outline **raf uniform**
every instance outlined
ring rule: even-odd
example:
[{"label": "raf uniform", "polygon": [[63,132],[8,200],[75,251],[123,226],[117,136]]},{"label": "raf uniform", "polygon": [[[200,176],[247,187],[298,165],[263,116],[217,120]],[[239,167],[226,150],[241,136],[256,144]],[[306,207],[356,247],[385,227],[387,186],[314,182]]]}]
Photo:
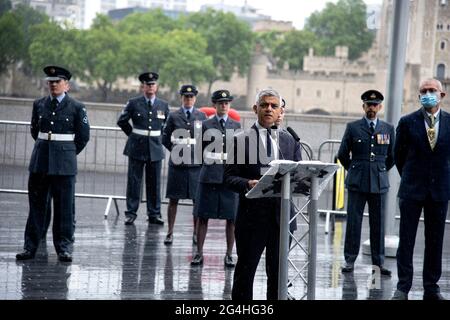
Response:
[{"label": "raf uniform", "polygon": [[[189,115],[185,111],[183,107],[176,111],[171,112],[163,132],[163,144],[170,152],[176,144],[188,146],[191,153],[189,163],[174,164],[171,154],[169,162],[167,189],[166,197],[172,199],[195,199],[201,165],[195,158],[194,155],[196,148],[201,147],[201,141],[198,141],[198,135],[201,131],[203,121],[206,120],[206,115],[202,112],[193,107]],[[198,91],[194,86],[188,85],[183,85],[180,91],[180,95],[197,95]],[[179,129],[184,129],[187,134],[191,137],[174,137],[173,132]]]},{"label": "raf uniform", "polygon": [[[370,243],[371,247],[372,264],[380,267],[382,275],[390,275],[390,271],[382,267],[384,260],[384,216],[383,207],[385,195],[389,188],[388,172],[394,164],[393,151],[394,137],[394,130],[393,126],[377,118],[370,120],[365,116],[363,119],[352,122],[347,125],[338,153],[338,158],[348,173],[345,181],[348,192],[347,222],[344,253],[346,265],[341,271],[346,272],[352,272],[355,261],[359,253],[363,212],[366,202],[368,202],[369,208]],[[362,94],[361,98],[367,108],[372,106],[379,107],[384,98],[382,94],[375,90],[369,90]]]},{"label": "raf uniform", "polygon": [[[194,214],[198,217],[204,219],[221,219],[230,220],[234,222],[237,210],[238,200],[238,195],[224,186],[224,176],[223,178],[224,166],[228,157],[226,146],[233,142],[226,139],[233,139],[233,134],[226,135],[227,130],[233,132],[241,128],[240,123],[230,118],[228,114],[220,117],[216,114],[209,119],[203,122],[202,127],[203,137],[208,130],[217,132],[221,132],[221,138],[219,143],[223,148],[220,150],[214,150],[204,149],[211,145],[217,145],[216,136],[212,142],[206,141],[203,142],[203,156],[204,160],[200,172],[198,191],[194,209]],[[228,90],[218,90],[213,93],[211,102],[216,103],[224,101],[229,103],[233,98]],[[200,252],[190,263],[194,265],[203,263],[203,257]],[[225,255],[225,266],[234,266],[231,256]]]},{"label": "raf uniform", "polygon": [[[71,261],[73,248],[75,225],[74,208],[75,186],[75,179],[77,172],[77,162],[76,155],[80,153],[86,145],[89,139],[89,124],[85,106],[80,102],[71,98],[67,93],[63,92],[59,97],[48,96],[34,101],[31,122],[31,136],[36,140],[31,157],[29,168],[30,175],[28,184],[30,209],[25,232],[24,251],[16,256],[19,261],[33,258],[43,235],[48,204],[48,196],[52,195],[54,214],[53,221],[53,242],[60,261]],[[70,80],[71,76],[70,72],[64,68],[53,66],[49,66],[43,69],[47,76],[46,80],[50,82],[58,82],[62,80]]]},{"label": "raf uniform", "polygon": [[[150,99],[144,95],[129,100],[119,118],[117,124],[125,133],[129,137],[123,153],[129,157],[128,167],[126,211],[126,224],[132,224],[136,218],[140,200],[140,194],[144,167],[145,165],[147,207],[148,223],[160,224],[164,223],[161,217],[160,209],[161,205],[160,188],[161,164],[165,156],[162,144],[161,132],[164,125],[169,114],[169,107],[167,102],[155,97]],[[158,78],[158,74],[153,72],[145,72],[138,77],[142,84],[155,84]],[[132,119],[132,125],[128,122]]]}]

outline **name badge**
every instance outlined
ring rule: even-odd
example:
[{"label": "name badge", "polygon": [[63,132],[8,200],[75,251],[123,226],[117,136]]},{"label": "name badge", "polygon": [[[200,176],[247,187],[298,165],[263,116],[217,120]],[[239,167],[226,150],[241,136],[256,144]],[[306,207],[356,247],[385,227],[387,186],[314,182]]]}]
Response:
[{"label": "name badge", "polygon": [[158,119],[162,119],[162,120],[166,119],[164,112],[160,110],[158,110],[157,113],[157,117]]},{"label": "name badge", "polygon": [[389,145],[390,143],[390,135],[388,134],[377,134],[377,143],[380,145]]},{"label": "name badge", "polygon": [[202,127],[202,121],[200,121],[196,120],[195,122],[194,120],[194,125],[196,129],[201,129]]}]

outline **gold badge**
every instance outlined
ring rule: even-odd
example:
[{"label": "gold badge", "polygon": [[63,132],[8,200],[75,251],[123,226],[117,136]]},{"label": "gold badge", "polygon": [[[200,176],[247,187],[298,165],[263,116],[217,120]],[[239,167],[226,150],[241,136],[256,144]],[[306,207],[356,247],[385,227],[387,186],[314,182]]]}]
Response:
[{"label": "gold badge", "polygon": [[56,70],[53,68],[52,68],[49,70],[50,74],[55,74]]},{"label": "gold badge", "polygon": [[370,97],[371,99],[375,99],[376,97],[375,93],[374,95],[373,93]]},{"label": "gold badge", "polygon": [[187,89],[188,92],[191,92],[192,90],[191,86],[190,88],[189,86]]},{"label": "gold badge", "polygon": [[222,94],[222,97],[226,97],[227,95],[224,91]]}]

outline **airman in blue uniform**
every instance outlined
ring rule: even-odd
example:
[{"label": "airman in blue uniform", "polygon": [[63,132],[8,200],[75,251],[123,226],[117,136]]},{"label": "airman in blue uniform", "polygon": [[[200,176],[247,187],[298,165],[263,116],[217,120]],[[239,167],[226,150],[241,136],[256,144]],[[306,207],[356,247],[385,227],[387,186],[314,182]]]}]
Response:
[{"label": "airman in blue uniform", "polygon": [[[237,210],[238,200],[238,195],[224,186],[223,171],[224,173],[224,165],[227,159],[227,153],[226,146],[231,145],[227,138],[232,140],[234,136],[232,133],[241,128],[240,123],[230,118],[228,114],[230,107],[230,103],[233,99],[228,90],[217,90],[212,95],[212,100],[216,109],[216,114],[202,123],[202,131],[205,138],[203,144],[203,164],[201,169],[197,196],[195,204],[194,213],[198,218],[197,241],[197,252],[191,261],[191,265],[199,265],[203,263],[203,247],[207,232],[208,224],[209,219],[226,219],[226,235],[227,249],[224,260],[225,267],[234,267],[234,263],[232,257],[232,252],[234,244],[234,222]],[[210,143],[206,137],[208,133],[215,138]],[[215,149],[215,145],[221,146],[219,150]]]},{"label": "airman in blue uniform", "polygon": [[379,91],[369,90],[362,94],[361,98],[363,102],[362,106],[366,117],[348,124],[338,152],[338,158],[344,167],[348,171],[345,183],[348,190],[347,221],[344,252],[346,262],[341,272],[354,272],[354,263],[359,253],[362,223],[364,207],[368,202],[369,212],[370,239],[372,264],[379,267],[382,275],[391,276],[391,271],[383,267],[384,259],[384,200],[389,187],[388,172],[394,165],[393,147],[395,135],[393,126],[377,118],[377,114],[382,108],[383,95]]},{"label": "airman in blue uniform", "polygon": [[[201,142],[202,122],[206,119],[206,115],[195,108],[194,106],[198,92],[196,87],[192,85],[183,85],[180,90],[182,107],[176,111],[170,113],[169,117],[163,130],[163,144],[171,153],[169,162],[167,188],[166,197],[169,198],[168,213],[168,232],[164,242],[167,246],[173,243],[173,231],[179,199],[191,199],[195,202],[199,176],[201,167]],[[197,220],[194,216],[194,228],[193,241],[196,242],[196,224]]]},{"label": "airman in blue uniform", "polygon": [[[162,161],[165,157],[161,134],[164,125],[169,115],[169,107],[167,102],[156,97],[158,74],[154,72],[144,72],[139,77],[144,95],[130,99],[127,103],[118,120],[117,125],[124,131],[128,138],[124,151],[124,155],[128,156],[128,173],[126,199],[127,210],[125,212],[126,219],[125,224],[129,225],[133,224],[137,216],[137,211],[139,206],[144,166],[145,168],[145,174],[148,224],[153,224],[164,225],[160,210],[161,206],[160,183]],[[132,119],[132,125],[128,122]]]},{"label": "airman in blue uniform", "polygon": [[68,70],[57,66],[46,66],[44,70],[50,94],[51,95],[34,101],[30,128],[32,137],[36,140],[31,157],[29,168],[30,175],[28,185],[30,209],[25,231],[24,251],[16,255],[16,260],[25,260],[34,258],[37,249],[44,234],[49,195],[53,200],[53,242],[60,261],[71,262],[73,249],[75,225],[75,179],[77,172],[77,161],[76,157],[85,147],[89,139],[89,122],[85,106],[80,102],[73,99],[66,93],[71,74]]}]

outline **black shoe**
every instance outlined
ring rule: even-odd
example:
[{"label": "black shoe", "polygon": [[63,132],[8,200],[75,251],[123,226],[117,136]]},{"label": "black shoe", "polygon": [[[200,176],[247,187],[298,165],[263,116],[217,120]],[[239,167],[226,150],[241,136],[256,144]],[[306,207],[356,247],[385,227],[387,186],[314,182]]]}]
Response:
[{"label": "black shoe", "polygon": [[162,218],[158,216],[149,216],[147,222],[148,220],[148,224],[164,225],[164,222]]},{"label": "black shoe", "polygon": [[125,221],[125,225],[130,225],[134,224],[135,219],[136,221],[136,216],[129,216],[131,217],[127,217]]},{"label": "black shoe", "polygon": [[16,260],[26,260],[33,259],[35,257],[35,253],[27,250],[25,250],[22,252],[17,254],[16,256]]},{"label": "black shoe", "polygon": [[397,289],[394,293],[394,294],[391,299],[392,300],[408,300],[408,294],[402,291],[398,290]]},{"label": "black shoe", "polygon": [[439,293],[433,293],[425,292],[423,296],[423,300],[447,300]]},{"label": "black shoe", "polygon": [[390,270],[383,267],[380,267],[380,271],[381,275],[382,275],[386,276],[391,277],[392,272]]},{"label": "black shoe", "polygon": [[72,257],[70,253],[66,252],[62,252],[58,253],[58,260],[62,262],[72,262]]},{"label": "black shoe", "polygon": [[173,241],[173,235],[171,234],[167,234],[165,239],[164,242],[165,245],[171,245]]},{"label": "black shoe", "polygon": [[191,265],[202,265],[203,263],[203,255],[201,254],[196,254],[192,260],[191,261]]},{"label": "black shoe", "polygon": [[226,254],[224,258],[224,263],[225,267],[235,267],[235,262],[234,264],[233,260],[232,256],[231,256],[227,254]]},{"label": "black shoe", "polygon": [[352,263],[346,263],[344,267],[341,268],[341,271],[344,273],[349,273],[354,271],[354,264]]}]

